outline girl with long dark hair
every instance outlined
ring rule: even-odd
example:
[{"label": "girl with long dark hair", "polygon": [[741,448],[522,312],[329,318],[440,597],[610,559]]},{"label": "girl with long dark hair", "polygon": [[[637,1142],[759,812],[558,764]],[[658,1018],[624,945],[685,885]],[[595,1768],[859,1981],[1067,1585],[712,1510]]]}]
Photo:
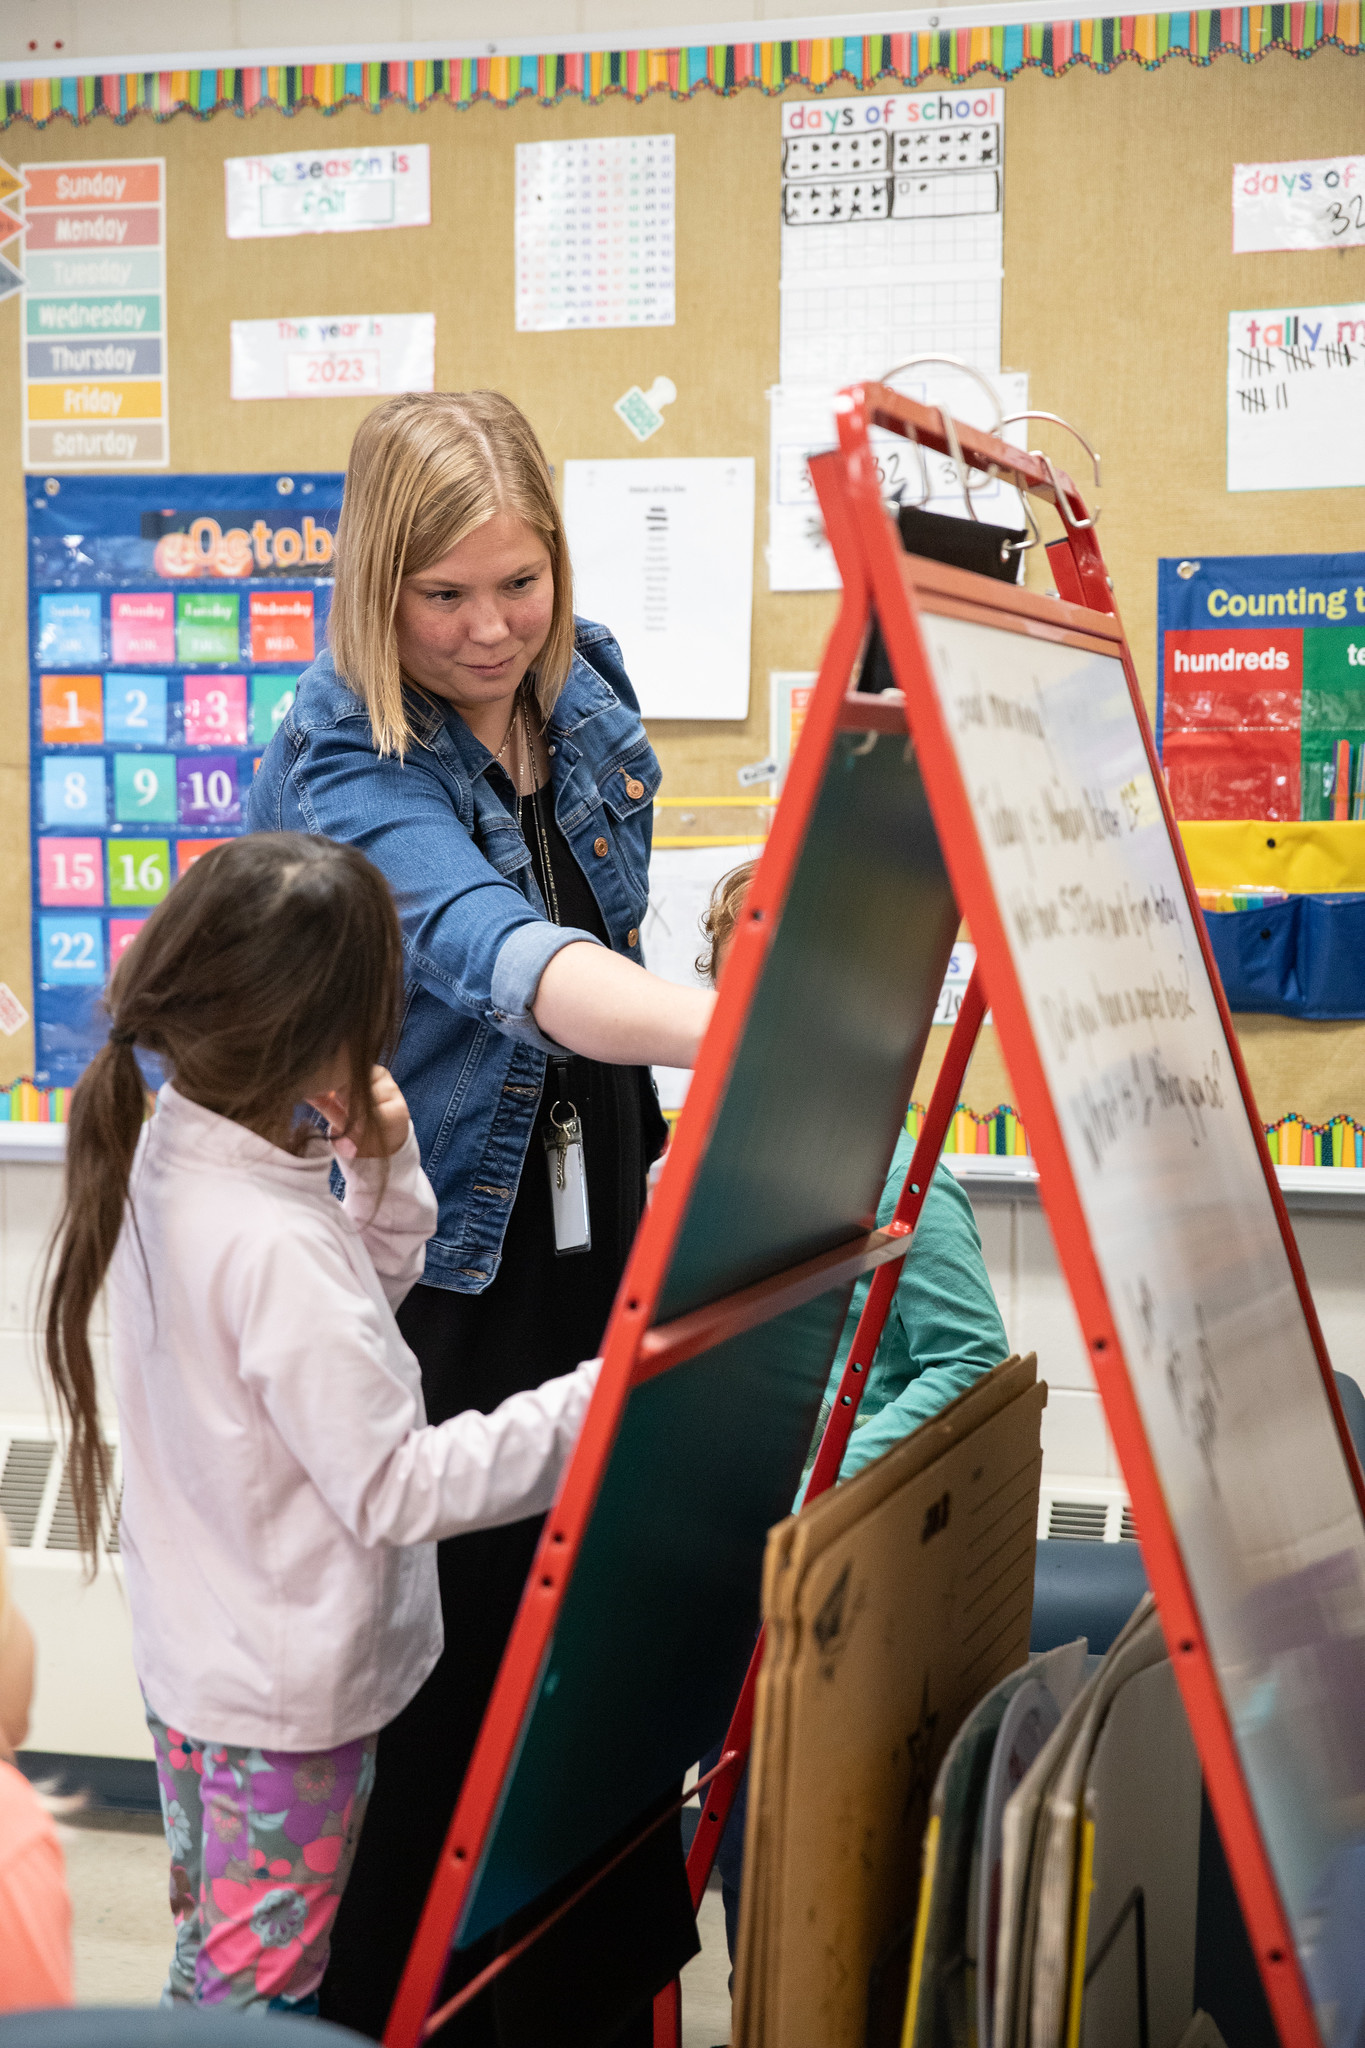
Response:
[{"label": "girl with long dark hair", "polygon": [[[156,1752],[178,1933],[166,1992],[174,2001],[315,2012],[333,1924],[367,1807],[378,1731],[416,1696],[442,1653],[435,1538],[517,1522],[547,1508],[596,1379],[592,1364],[478,1412],[427,1425],[418,1367],[393,1314],[420,1274],[437,1213],[402,1094],[377,1061],[396,1036],[403,973],[399,925],[385,880],[356,849],[288,833],[227,842],[191,868],[120,958],[107,997],[112,1031],[73,1094],[65,1195],[46,1300],[46,1360],[70,1430],[70,1467],[81,1544],[93,1570],[113,1477],[87,1325],[104,1284],[124,1478],[119,1530],[138,1670]],[[170,1073],[149,1123],[138,1047]],[[328,1121],[330,1139],[300,1109],[306,1101]]]}]

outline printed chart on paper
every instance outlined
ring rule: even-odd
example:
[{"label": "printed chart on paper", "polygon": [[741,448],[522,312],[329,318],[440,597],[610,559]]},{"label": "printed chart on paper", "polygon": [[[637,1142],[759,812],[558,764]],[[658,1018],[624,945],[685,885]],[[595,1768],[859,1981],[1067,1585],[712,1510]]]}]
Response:
[{"label": "printed chart on paper", "polygon": [[[914,354],[952,355],[989,377],[1004,414],[1027,406],[1027,378],[1000,375],[1004,92],[987,90],[893,95],[864,102],[797,101],[782,108],[780,384],[771,396],[769,575],[773,589],[836,588],[838,579],[806,468],[809,455],[835,439],[832,402],[838,388],[860,378],[878,378]],[[924,475],[907,443],[887,435],[877,439],[886,494],[950,513],[963,509],[953,465],[933,456]],[[988,428],[998,416],[986,391],[960,373],[931,367],[897,386],[923,402],[945,405],[958,417]],[[981,517],[1008,525],[1019,523],[1015,494],[995,482],[974,500]]]},{"label": "printed chart on paper", "polygon": [[998,369],[1003,262],[1002,203],[1004,93],[998,90],[896,95],[877,101],[804,101],[783,106],[780,371],[782,384],[839,386],[859,377],[875,378],[909,355],[930,350],[955,354],[983,371]]},{"label": "printed chart on paper", "polygon": [[516,148],[516,326],[519,331],[674,325],[675,137],[667,134],[519,144]]}]

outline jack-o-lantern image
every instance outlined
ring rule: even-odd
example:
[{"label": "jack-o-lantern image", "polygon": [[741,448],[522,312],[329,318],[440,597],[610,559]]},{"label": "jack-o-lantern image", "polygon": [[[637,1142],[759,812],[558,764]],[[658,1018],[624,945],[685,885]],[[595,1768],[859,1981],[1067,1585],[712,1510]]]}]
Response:
[{"label": "jack-o-lantern image", "polygon": [[240,578],[251,575],[253,561],[250,537],[244,529],[234,528],[227,531],[214,548],[207,566],[212,574],[222,577]]},{"label": "jack-o-lantern image", "polygon": [[153,568],[156,575],[169,579],[197,576],[205,565],[205,558],[199,548],[186,533],[168,533],[159,540],[154,553]]}]

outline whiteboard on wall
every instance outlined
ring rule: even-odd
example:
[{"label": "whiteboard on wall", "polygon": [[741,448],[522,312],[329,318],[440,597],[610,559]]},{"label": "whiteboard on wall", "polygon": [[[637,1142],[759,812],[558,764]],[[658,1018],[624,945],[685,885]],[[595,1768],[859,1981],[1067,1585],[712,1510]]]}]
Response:
[{"label": "whiteboard on wall", "polygon": [[565,462],[564,514],[572,559],[577,613],[608,625],[618,639],[645,718],[745,719],[748,712],[753,579],[755,464],[753,458],[646,458]]},{"label": "whiteboard on wall", "polygon": [[1326,1999],[1359,1941],[1351,1906],[1365,1854],[1365,1734],[1359,1702],[1365,1667],[1365,1528],[1243,1098],[1121,661],[1118,656],[928,609],[920,617],[930,668],[1087,1229],[1273,1868],[1316,1996]]}]

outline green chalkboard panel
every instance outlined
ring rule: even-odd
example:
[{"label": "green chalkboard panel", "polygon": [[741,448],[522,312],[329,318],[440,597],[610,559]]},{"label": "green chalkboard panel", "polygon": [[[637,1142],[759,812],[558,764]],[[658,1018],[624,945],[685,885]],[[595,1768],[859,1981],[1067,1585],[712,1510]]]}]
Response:
[{"label": "green chalkboard panel", "polygon": [[657,1313],[665,1321],[846,1240],[870,1224],[957,929],[957,916],[918,768],[903,736],[843,734],[834,743],[822,789],[705,1159],[698,1173]]},{"label": "green chalkboard panel", "polygon": [[762,1559],[768,1529],[790,1511],[851,1289],[841,1288],[633,1388],[564,1604],[521,1749],[459,1939],[463,1947],[570,1872],[671,1786],[723,1734],[744,1676],[757,1630]]},{"label": "green chalkboard panel", "polygon": [[[754,1644],[765,1532],[791,1508],[851,1288],[838,1284],[811,1302],[639,1384],[631,1391],[503,1796],[456,1938],[464,1947],[573,1872],[666,1791],[724,1731]],[[837,736],[663,1287],[656,1320],[664,1322],[858,1236],[870,1227],[958,924],[916,761],[903,735]]]}]

